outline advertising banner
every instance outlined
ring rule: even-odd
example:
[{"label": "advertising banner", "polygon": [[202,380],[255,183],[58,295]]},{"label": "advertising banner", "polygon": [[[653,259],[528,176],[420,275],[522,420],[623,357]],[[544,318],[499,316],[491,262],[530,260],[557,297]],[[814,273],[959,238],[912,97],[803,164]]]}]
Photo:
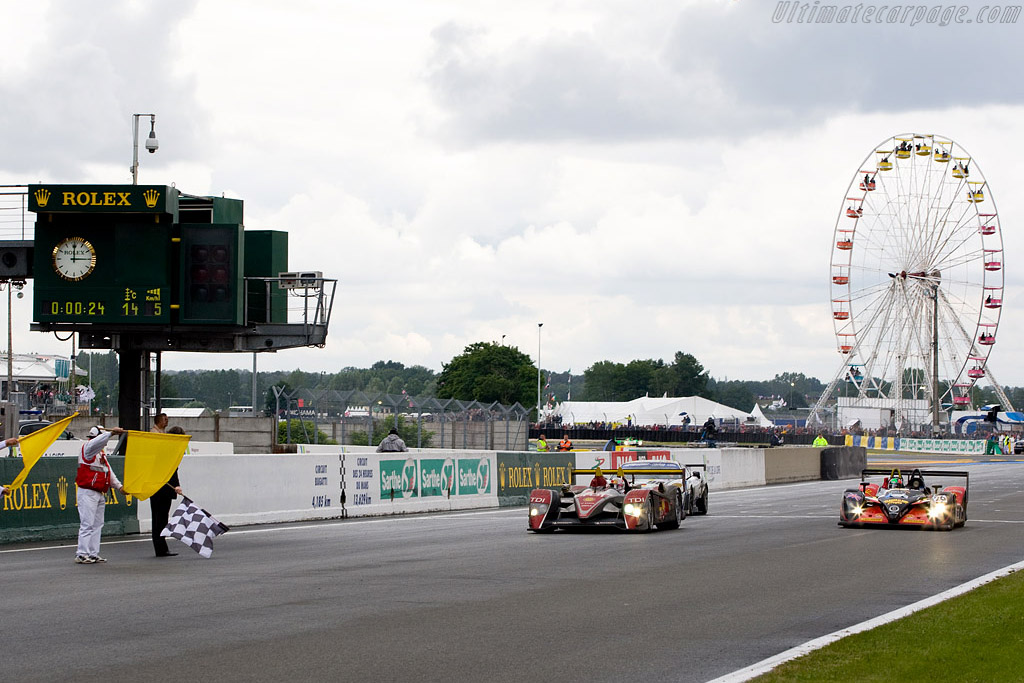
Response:
[{"label": "advertising banner", "polygon": [[404,454],[378,454],[370,452],[348,453],[345,486],[347,497],[346,513],[350,516],[358,516],[452,510],[495,506],[494,453],[441,451],[430,451],[430,457],[419,457],[425,453]]},{"label": "advertising banner", "polygon": [[381,500],[393,500],[405,498],[416,498],[419,494],[417,461],[411,457],[401,459],[380,459],[379,464],[380,481],[379,495]]},{"label": "advertising banner", "polygon": [[493,493],[493,478],[491,470],[491,459],[484,457],[479,458],[459,458],[457,462],[457,472],[458,494],[462,496],[487,495]]},{"label": "advertising banner", "polygon": [[533,488],[549,488],[556,489],[571,483],[571,470],[576,468],[576,454],[569,452],[542,453],[530,452],[497,452],[498,488],[497,493],[500,505],[526,505],[529,493]]},{"label": "advertising banner", "polygon": [[452,458],[438,459],[434,458],[430,459],[422,458],[419,461],[419,476],[420,486],[419,490],[422,497],[443,496],[450,498],[455,491],[455,463]]},{"label": "advertising banner", "polygon": [[950,439],[900,439],[901,450],[912,452],[976,455],[985,453],[985,440]]},{"label": "advertising banner", "polygon": [[[18,489],[3,497],[0,509],[0,543],[7,543],[77,537],[80,522],[77,511],[77,488],[74,483],[77,469],[77,458],[57,457],[40,458],[32,469],[25,483]],[[112,490],[108,492],[105,513],[104,536],[139,532],[136,510],[139,502],[133,498]],[[0,483],[9,484],[22,469],[22,458],[0,458]],[[109,462],[119,478],[123,478],[124,457],[109,457]]]}]

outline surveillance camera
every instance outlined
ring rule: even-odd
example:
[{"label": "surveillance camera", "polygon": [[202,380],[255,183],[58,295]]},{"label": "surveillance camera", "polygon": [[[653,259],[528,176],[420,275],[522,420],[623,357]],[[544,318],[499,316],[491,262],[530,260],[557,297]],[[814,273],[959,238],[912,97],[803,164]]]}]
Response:
[{"label": "surveillance camera", "polygon": [[154,132],[151,131],[145,143],[145,148],[151,153],[155,153],[159,147],[159,144]]}]

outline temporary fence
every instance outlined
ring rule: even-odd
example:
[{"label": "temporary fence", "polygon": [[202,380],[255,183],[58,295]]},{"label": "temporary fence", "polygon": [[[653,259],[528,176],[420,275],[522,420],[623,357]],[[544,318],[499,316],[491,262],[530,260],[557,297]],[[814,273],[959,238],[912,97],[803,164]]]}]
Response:
[{"label": "temporary fence", "polygon": [[287,421],[285,444],[293,441],[290,431],[292,420],[300,420],[300,429],[305,429],[305,421],[313,424],[312,434],[303,434],[300,440],[306,443],[318,443],[320,429],[331,432],[332,438],[343,444],[349,443],[354,432],[368,434],[368,443],[372,443],[374,424],[380,422],[397,426],[400,421],[416,423],[416,447],[424,447],[427,432],[431,432],[431,445],[437,447],[487,450],[525,448],[529,426],[529,410],[517,402],[510,406],[497,402],[487,403],[411,395],[368,392],[357,390],[297,389],[289,393],[278,389],[276,411],[279,417]]}]

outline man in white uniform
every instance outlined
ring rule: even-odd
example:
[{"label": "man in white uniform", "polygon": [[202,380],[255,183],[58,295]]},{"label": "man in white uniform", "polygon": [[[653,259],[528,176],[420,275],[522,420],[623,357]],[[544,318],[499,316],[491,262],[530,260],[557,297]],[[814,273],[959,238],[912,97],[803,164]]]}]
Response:
[{"label": "man in white uniform", "polygon": [[103,449],[112,434],[121,434],[125,431],[120,428],[104,430],[97,426],[89,431],[90,440],[83,445],[79,456],[76,483],[78,487],[77,504],[81,523],[79,532],[75,563],[80,564],[91,564],[107,561],[99,555],[101,532],[103,526],[107,491],[111,488],[122,491],[122,484],[110,466]]}]

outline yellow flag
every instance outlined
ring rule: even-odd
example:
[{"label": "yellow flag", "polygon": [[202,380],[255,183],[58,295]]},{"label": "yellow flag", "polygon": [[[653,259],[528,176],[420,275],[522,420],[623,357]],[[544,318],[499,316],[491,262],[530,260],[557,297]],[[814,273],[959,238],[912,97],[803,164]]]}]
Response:
[{"label": "yellow flag", "polygon": [[18,445],[23,459],[23,468],[9,487],[12,491],[19,488],[24,482],[32,468],[45,452],[62,433],[77,414],[77,412],[72,415],[57,422],[51,424],[26,436],[20,437]]},{"label": "yellow flag", "polygon": [[123,484],[124,492],[132,495],[141,500],[148,499],[168,481],[181,462],[191,436],[187,435],[154,433],[130,430],[125,432],[127,443],[125,453],[124,479]]}]

